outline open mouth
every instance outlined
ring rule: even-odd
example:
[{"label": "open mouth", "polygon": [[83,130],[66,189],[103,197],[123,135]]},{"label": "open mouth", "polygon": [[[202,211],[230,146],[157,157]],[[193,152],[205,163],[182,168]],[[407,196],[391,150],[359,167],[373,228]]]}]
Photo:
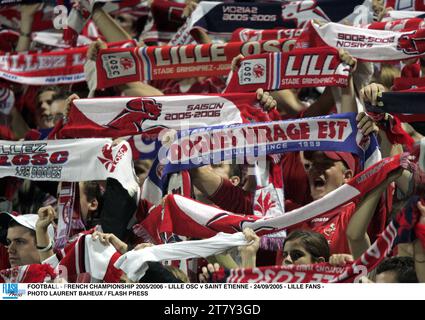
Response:
[{"label": "open mouth", "polygon": [[324,178],[322,177],[317,177],[313,179],[313,184],[315,188],[320,188],[325,186],[326,182]]}]

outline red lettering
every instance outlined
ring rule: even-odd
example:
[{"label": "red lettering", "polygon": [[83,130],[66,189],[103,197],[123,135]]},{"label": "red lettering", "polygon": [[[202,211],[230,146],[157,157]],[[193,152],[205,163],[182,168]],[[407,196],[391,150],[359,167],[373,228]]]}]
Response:
[{"label": "red lettering", "polygon": [[274,140],[276,141],[280,138],[282,140],[286,140],[288,139],[286,135],[284,130],[278,125],[277,125],[275,126],[274,127]]},{"label": "red lettering", "polygon": [[329,136],[332,140],[336,135],[335,123],[336,124],[334,121],[329,121],[329,129],[328,138]]},{"label": "red lettering", "polygon": [[325,139],[327,137],[328,123],[328,122],[323,121],[319,121],[317,122],[318,126],[318,138],[321,139]]},{"label": "red lettering", "polygon": [[30,160],[30,156],[28,155],[15,155],[12,159],[12,164],[15,165],[28,165]]},{"label": "red lettering", "polygon": [[8,162],[8,156],[6,155],[1,155],[0,158],[0,166],[11,166],[11,164],[12,163]]},{"label": "red lettering", "polygon": [[310,131],[309,124],[307,123],[301,123],[299,124],[300,130],[300,139],[309,139],[310,137]]},{"label": "red lettering", "polygon": [[50,157],[50,162],[53,164],[61,164],[65,163],[68,159],[69,153],[68,151],[60,151],[53,153]]},{"label": "red lettering", "polygon": [[300,138],[300,130],[296,128],[296,125],[294,124],[289,124],[287,129],[287,133],[290,139],[295,140],[299,140]]},{"label": "red lettering", "polygon": [[337,122],[338,130],[338,139],[342,139],[344,132],[344,128],[347,127],[347,122],[343,121],[339,121]]},{"label": "red lettering", "polygon": [[36,154],[32,156],[31,164],[36,165],[44,165],[48,164],[48,153],[39,153],[41,154]]}]

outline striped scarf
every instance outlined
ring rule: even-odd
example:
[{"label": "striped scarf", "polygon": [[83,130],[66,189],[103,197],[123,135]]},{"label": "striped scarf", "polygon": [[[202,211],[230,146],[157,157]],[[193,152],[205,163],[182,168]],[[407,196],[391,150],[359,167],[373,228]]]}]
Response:
[{"label": "striped scarf", "polygon": [[311,219],[350,202],[358,203],[362,197],[384,181],[393,170],[407,166],[407,154],[384,159],[357,175],[345,184],[322,198],[300,208],[286,213],[277,217],[262,218],[255,216],[234,214],[218,208],[206,205],[190,199],[175,195],[171,195],[166,198],[163,208],[159,206],[151,211],[148,217],[139,224],[135,225],[133,229],[136,235],[147,235],[158,244],[162,242],[161,233],[173,233],[184,236],[196,238],[208,238],[213,236],[218,232],[232,233],[241,231],[247,227],[251,227],[259,236],[274,233],[303,221]]},{"label": "striped scarf", "polygon": [[259,87],[269,91],[295,88],[325,86],[347,86],[349,74],[349,66],[341,62],[337,50],[329,47],[322,47],[320,48],[298,49],[283,53],[273,53],[254,55],[249,56],[241,60],[236,72],[231,73],[226,92],[247,92],[256,91]]},{"label": "striped scarf", "polygon": [[293,44],[293,40],[267,40],[269,41],[251,42],[246,43],[240,42],[234,42],[222,44],[206,44],[179,46],[153,46],[128,49],[108,49],[100,50],[95,66],[90,66],[94,71],[96,77],[89,81],[90,89],[109,87],[135,81],[144,81],[193,77],[194,73],[198,76],[214,76],[225,75],[229,72],[232,59],[239,54],[247,55],[265,52],[275,52],[286,51],[289,43]]}]

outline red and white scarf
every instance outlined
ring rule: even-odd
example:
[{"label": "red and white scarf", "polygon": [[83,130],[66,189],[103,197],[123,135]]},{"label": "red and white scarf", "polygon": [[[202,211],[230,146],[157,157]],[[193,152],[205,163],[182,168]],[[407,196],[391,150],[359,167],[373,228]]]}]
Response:
[{"label": "red and white scarf", "polygon": [[375,188],[385,180],[390,172],[406,165],[406,155],[398,155],[381,161],[357,175],[347,183],[322,198],[303,207],[286,213],[278,217],[266,218],[261,218],[251,215],[239,215],[189,199],[179,196],[170,195],[165,200],[163,208],[160,206],[152,210],[147,218],[133,228],[135,234],[146,235],[146,233],[157,243],[161,243],[160,233],[171,233],[196,238],[208,238],[213,236],[218,232],[232,233],[241,231],[247,227],[251,227],[259,236],[276,232],[303,221],[311,219],[351,201],[357,203],[369,192]]},{"label": "red and white scarf", "polygon": [[69,140],[27,141],[14,142],[10,141],[0,141],[0,177],[9,176],[39,181],[82,181],[105,180],[109,177],[117,179],[130,194],[138,190],[137,180],[134,172],[131,149],[128,143],[124,141],[113,147],[111,139],[71,139]]},{"label": "red and white scarf", "polygon": [[79,185],[75,182],[68,182],[62,181],[59,186],[57,211],[58,215],[58,220],[55,238],[55,249],[63,249],[67,243],[70,237],[86,229],[81,219],[80,204]]},{"label": "red and white scarf", "polygon": [[86,59],[87,47],[76,48],[60,51],[41,53],[31,53],[7,54],[0,57],[0,78],[10,81],[22,84],[35,85],[49,85],[80,82],[85,81],[84,66]]},{"label": "red and white scarf", "polygon": [[279,90],[293,88],[325,86],[347,86],[350,68],[349,66],[341,61],[337,50],[330,47],[319,47],[321,48],[298,49],[282,53],[272,53],[249,56],[241,60],[240,64],[236,72],[231,73],[226,92],[251,92],[255,91],[259,88],[266,90]]},{"label": "red and white scarf", "polygon": [[382,30],[399,31],[408,31],[420,29],[424,26],[425,22],[422,18],[410,18],[406,19],[400,19],[384,22],[376,22],[372,23],[367,26],[368,29]]},{"label": "red and white scarf", "polygon": [[221,269],[212,275],[212,282],[255,283],[273,283],[277,282],[290,283],[338,283],[342,282],[349,283],[358,283],[361,278],[377,267],[380,262],[390,253],[394,241],[397,235],[397,231],[392,221],[371,247],[358,259],[354,263],[349,263],[345,266],[333,266],[328,263],[324,263],[303,265],[277,266],[267,267],[231,269],[232,270]]},{"label": "red and white scarf", "polygon": [[55,279],[57,275],[53,268],[49,265],[45,264],[33,264],[29,265],[14,267],[0,271],[0,283],[37,283],[50,282]]},{"label": "red and white scarf", "polygon": [[79,234],[78,238],[66,246],[64,250],[42,262],[49,265],[55,269],[56,273],[69,282],[76,282],[79,276],[85,273],[89,274],[92,281],[97,281],[102,280],[105,282],[119,282],[122,272],[114,267],[114,264],[121,255],[112,245],[104,245],[98,240],[94,240],[91,234],[94,230]]},{"label": "red and white scarf", "polygon": [[[83,47],[47,52],[35,52],[12,54],[8,54],[0,56],[0,78],[10,81],[30,85],[55,85],[60,84],[82,82],[87,80],[84,71],[84,65],[86,61],[87,50],[87,46]],[[134,41],[125,41],[108,43],[108,47],[119,47],[134,46]],[[49,39],[54,42],[59,39]]]},{"label": "red and white scarf", "polygon": [[366,61],[390,61],[408,59],[422,55],[425,51],[425,29],[421,29],[405,32],[401,32],[382,30],[374,30],[331,23],[320,26],[312,22],[307,25],[296,46],[302,48],[311,47],[330,46],[339,49],[345,49],[354,57]]},{"label": "red and white scarf", "polygon": [[282,19],[282,5],[279,3],[227,3],[203,1],[199,3],[186,22],[177,32],[171,40],[170,45],[191,44],[194,40],[191,34],[192,30],[196,28],[203,29],[211,35],[223,40],[228,40],[235,29],[243,27],[248,28],[268,29],[275,28],[287,28],[296,27],[292,19],[286,20]]},{"label": "red and white scarf", "polygon": [[250,41],[271,40],[291,38],[295,38],[301,35],[303,29],[257,29],[241,28],[237,28],[232,34],[231,42],[246,42]]},{"label": "red and white scarf", "polygon": [[185,23],[186,17],[183,16],[183,12],[185,7],[185,3],[179,3],[172,1],[157,0],[152,2],[150,10],[150,14],[146,25],[141,35],[141,40],[148,42],[153,42],[155,43],[160,42],[167,43],[171,40],[178,29],[180,27]]},{"label": "red and white scarf", "polygon": [[[240,42],[235,42],[224,44],[207,44],[180,46],[156,46],[127,49],[108,49],[100,50],[95,67],[97,77],[88,82],[90,89],[110,87],[130,82],[137,81],[183,78],[191,77],[195,74],[199,76],[213,76],[224,75],[229,72],[232,59],[239,54],[247,55],[268,52],[274,52],[287,51],[288,42],[293,40],[270,40],[266,41],[244,43]],[[94,68],[93,64],[89,64],[89,69]]]},{"label": "red and white scarf", "polygon": [[205,258],[215,254],[220,254],[226,250],[234,247],[249,244],[242,233],[228,234],[224,233],[220,233],[211,238],[202,240],[185,241],[148,247],[142,250],[134,250],[126,253],[119,258],[114,265],[117,268],[124,271],[130,280],[137,282],[143,276],[149,267],[147,262],[151,261],[160,262],[168,260],[199,258]]},{"label": "red and white scarf", "polygon": [[249,118],[258,121],[268,121],[268,115],[260,106],[255,94],[224,94],[222,95],[177,95],[146,97],[101,98],[97,99],[82,99],[74,100],[70,110],[68,122],[60,129],[56,130],[56,137],[78,138],[87,137],[120,137],[140,134],[156,136],[163,128],[177,129],[203,127],[221,124],[225,125],[229,124],[249,122]]}]

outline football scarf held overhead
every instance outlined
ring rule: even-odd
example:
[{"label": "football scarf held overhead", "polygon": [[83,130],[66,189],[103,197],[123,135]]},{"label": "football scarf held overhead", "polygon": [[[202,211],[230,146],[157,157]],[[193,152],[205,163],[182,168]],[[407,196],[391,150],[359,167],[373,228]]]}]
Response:
[{"label": "football scarf held overhead", "polygon": [[206,258],[215,254],[221,253],[228,249],[242,245],[247,245],[248,243],[242,233],[228,234],[224,233],[220,233],[209,239],[201,240],[185,241],[148,247],[142,250],[133,250],[123,255],[115,262],[114,267],[123,270],[130,279],[137,282],[144,275],[148,268],[147,261],[153,261],[160,262],[168,260],[199,258]]},{"label": "football scarf held overhead", "polygon": [[85,81],[84,66],[86,58],[87,47],[82,47],[60,51],[41,53],[35,53],[6,55],[0,56],[0,78],[10,81],[22,84],[35,85],[50,85],[81,82]]},{"label": "football scarf held overhead", "polygon": [[138,187],[133,167],[131,147],[125,141],[112,148],[112,139],[78,139],[72,140],[26,141],[17,142],[7,141],[0,141],[0,177],[9,176],[39,181],[68,181],[73,182],[99,180],[106,180],[109,176],[117,179],[129,193],[137,191]]},{"label": "football scarf held overhead", "polygon": [[203,1],[199,3],[186,22],[178,31],[171,40],[170,45],[191,44],[194,40],[190,34],[192,29],[196,28],[200,28],[212,34],[220,35],[220,38],[228,38],[235,29],[240,28],[270,29],[278,27],[287,28],[295,27],[293,20],[286,21],[282,20],[282,5],[279,3],[232,3],[210,2]]},{"label": "football scarf held overhead", "polygon": [[[52,85],[73,83],[85,81],[86,77],[84,71],[84,65],[86,61],[87,50],[87,46],[83,47],[66,49],[59,51],[44,52],[38,53],[28,53],[8,54],[0,56],[0,78],[17,83],[31,85]],[[131,45],[135,42],[126,40],[107,44],[111,47],[118,47]],[[57,40],[56,38],[48,40],[53,43]]]},{"label": "football scarf held overhead", "polygon": [[424,20],[421,18],[411,18],[407,19],[400,19],[391,21],[383,22],[375,22],[367,26],[368,29],[382,30],[401,31],[408,31],[420,29],[424,24]]},{"label": "football scarf held overhead", "polygon": [[105,98],[95,99],[82,99],[74,100],[70,110],[68,122],[57,133],[57,137],[109,137],[113,138],[141,134],[155,136],[164,128],[180,130],[184,128],[192,128],[210,126],[218,123],[229,124],[248,122],[250,118],[259,121],[268,121],[268,115],[260,106],[255,94],[224,94],[222,95],[175,95],[148,97]]},{"label": "football scarf held overhead", "polygon": [[102,280],[105,282],[118,282],[123,272],[112,266],[121,255],[112,245],[104,245],[97,239],[93,239],[92,234],[96,229],[94,229],[78,234],[78,237],[68,244],[63,250],[57,251],[54,255],[43,261],[43,264],[54,268],[56,273],[58,274],[68,282],[81,282],[80,277],[86,273],[90,276],[89,282],[98,282]]},{"label": "football scarf held overhead", "polygon": [[146,43],[155,42],[162,42],[167,43],[171,40],[178,29],[180,27],[185,23],[186,19],[183,15],[184,9],[186,5],[183,3],[178,3],[173,1],[155,0],[150,6],[150,16],[141,35],[141,39]]},{"label": "football scarf held overhead", "polygon": [[302,34],[303,29],[261,29],[263,30],[244,28],[239,28],[232,33],[232,37],[230,41],[233,42],[245,42],[252,41],[269,40],[273,40],[291,38],[295,38]]},{"label": "football scarf held overhead", "polygon": [[110,87],[130,82],[179,78],[189,78],[195,76],[212,76],[225,75],[229,72],[232,59],[239,54],[248,55],[266,52],[275,52],[286,51],[294,44],[291,39],[242,43],[236,42],[224,44],[208,44],[177,46],[155,46],[126,49],[108,49],[100,50],[96,63],[96,79],[90,84],[90,89]]},{"label": "football scarf held overhead", "polygon": [[382,97],[378,97],[378,101],[377,106],[365,105],[368,111],[381,113],[386,112],[396,114],[400,121],[405,122],[414,122],[425,121],[425,108],[423,102],[425,95],[424,88],[419,88],[406,91],[396,92],[383,92]]},{"label": "football scarf held overhead", "polygon": [[31,264],[33,265],[18,266],[3,270],[0,271],[0,283],[37,283],[50,282],[56,278],[57,274],[50,265],[44,264]]},{"label": "football scarf held overhead", "polygon": [[353,263],[349,263],[345,266],[333,266],[328,263],[323,263],[303,265],[276,266],[268,267],[232,269],[221,269],[212,275],[212,282],[251,283],[274,283],[278,282],[285,283],[342,283],[359,283],[359,280],[369,272],[375,269],[384,258],[389,255],[397,235],[397,230],[392,221],[375,242],[368,249],[362,256]]},{"label": "football scarf held overhead", "polygon": [[249,56],[241,60],[237,71],[231,73],[230,80],[225,92],[251,92],[255,91],[259,88],[266,90],[277,90],[306,87],[329,86],[347,86],[350,68],[349,66],[341,61],[337,50],[329,47],[319,47],[321,48],[302,49],[298,49],[283,53],[271,53]]},{"label": "football scarf held overhead", "polygon": [[261,218],[251,215],[239,215],[186,198],[176,195],[169,195],[165,200],[163,208],[159,207],[151,211],[148,217],[139,224],[135,225],[133,229],[136,234],[147,233],[157,244],[163,242],[159,234],[166,233],[174,233],[178,235],[196,238],[208,238],[213,236],[218,232],[232,233],[242,231],[247,227],[251,228],[260,236],[280,231],[298,223],[312,219],[349,202],[358,203],[369,192],[385,181],[389,174],[398,168],[407,166],[407,155],[398,155],[390,158],[386,158],[364,171],[358,174],[345,184],[320,199],[277,217]]},{"label": "football scarf held overhead", "polygon": [[421,55],[425,53],[425,29],[420,29],[411,31],[401,32],[382,30],[374,30],[333,23],[329,23],[321,26],[311,22],[307,26],[297,42],[297,48],[329,46],[339,49],[344,49],[354,57],[366,61],[393,61],[413,58]]},{"label": "football scarf held overhead", "polygon": [[358,155],[361,163],[365,163],[365,152],[370,148],[372,154],[376,151],[377,145],[376,138],[372,135],[366,138],[358,131],[354,113],[348,113],[312,118],[305,118],[263,123],[245,124],[226,126],[218,126],[180,131],[171,144],[160,151],[161,161],[164,166],[163,175],[190,169],[203,165],[241,158],[258,157],[286,152],[310,150],[320,150],[350,152]]}]

